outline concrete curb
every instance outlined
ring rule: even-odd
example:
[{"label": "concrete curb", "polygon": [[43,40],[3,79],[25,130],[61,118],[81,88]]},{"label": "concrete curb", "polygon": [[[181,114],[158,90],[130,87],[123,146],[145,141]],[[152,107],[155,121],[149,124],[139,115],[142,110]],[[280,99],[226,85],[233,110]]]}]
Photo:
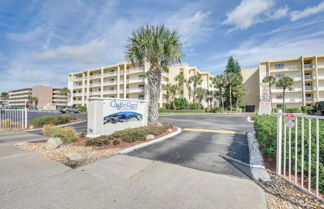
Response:
[{"label": "concrete curb", "polygon": [[264,165],[263,159],[255,134],[255,132],[249,132],[247,135],[248,144],[249,148],[250,162],[251,173],[252,173],[254,179],[264,181],[269,181],[271,180],[270,176],[267,172]]},{"label": "concrete curb", "polygon": [[118,153],[121,154],[125,154],[134,151],[134,150],[142,148],[150,145],[156,143],[161,142],[182,132],[182,129],[178,127],[175,127],[178,129],[175,132],[168,134],[159,138],[155,139],[151,141],[150,141],[135,145],[134,146],[119,150]]},{"label": "concrete curb", "polygon": [[[71,123],[69,123],[60,125],[56,125],[59,127],[63,127],[77,124],[82,123],[87,121],[85,120],[80,121]],[[36,128],[38,129],[33,129],[23,130],[23,132],[30,132],[35,131],[42,130],[42,128]]]}]

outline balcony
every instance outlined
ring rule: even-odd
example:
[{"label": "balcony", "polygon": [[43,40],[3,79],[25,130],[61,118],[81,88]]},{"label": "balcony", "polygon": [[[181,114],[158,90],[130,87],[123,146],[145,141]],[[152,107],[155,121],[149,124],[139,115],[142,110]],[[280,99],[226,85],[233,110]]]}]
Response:
[{"label": "balcony", "polygon": [[90,83],[89,87],[90,85],[90,87],[101,86],[101,83],[99,82],[93,82],[95,83]]},{"label": "balcony", "polygon": [[132,68],[127,70],[128,75],[129,74],[136,73],[144,72],[144,68],[142,67],[135,67],[137,68]]},{"label": "balcony", "polygon": [[90,91],[90,95],[100,95],[101,93],[101,91]]},{"label": "balcony", "polygon": [[93,74],[95,75],[90,75],[89,78],[92,79],[96,79],[101,78],[101,74]]},{"label": "balcony", "polygon": [[73,88],[82,88],[84,86],[81,84],[75,84],[74,83]]},{"label": "balcony", "polygon": [[31,94],[29,95],[23,94],[25,95],[12,95],[9,97],[10,99],[21,98],[26,98],[26,100],[28,96],[31,96]]},{"label": "balcony", "polygon": [[82,92],[77,92],[79,93],[73,93],[73,96],[82,96]]},{"label": "balcony", "polygon": [[324,68],[324,62],[318,62],[317,64],[318,68]]},{"label": "balcony", "polygon": [[117,84],[117,80],[104,80],[104,85],[116,85]]},{"label": "balcony", "polygon": [[103,73],[104,77],[116,76],[117,75],[117,71],[113,71],[109,72],[105,72],[104,75]]},{"label": "balcony", "polygon": [[87,77],[74,77],[73,80],[78,81],[85,79],[87,79]]},{"label": "balcony", "polygon": [[312,89],[313,91],[313,87],[311,86],[305,86],[305,90],[311,91]]},{"label": "balcony", "polygon": [[9,94],[10,96],[22,94],[26,94],[30,93],[31,95],[32,91],[33,90],[25,90],[27,91],[23,91],[11,92]]},{"label": "balcony", "polygon": [[143,82],[145,81],[145,78],[136,77],[138,78],[134,77],[136,78],[131,78],[127,79],[127,82],[130,83]]},{"label": "balcony", "polygon": [[271,67],[270,69],[273,71],[279,71],[294,70],[298,70],[298,65],[285,65],[282,67]]},{"label": "balcony", "polygon": [[313,78],[313,76],[311,75],[304,75],[305,80],[312,80]]},{"label": "balcony", "polygon": [[144,92],[144,87],[131,87],[133,88],[128,88],[127,91],[127,93],[133,93],[140,92]]},{"label": "balcony", "polygon": [[304,99],[308,102],[313,102],[313,97],[307,97]]},{"label": "balcony", "polygon": [[304,68],[307,69],[312,68],[313,67],[311,63],[306,63],[308,64],[304,64]]},{"label": "balcony", "polygon": [[115,89],[107,89],[109,90],[104,90],[103,93],[106,94],[116,94],[117,92],[117,90]]}]

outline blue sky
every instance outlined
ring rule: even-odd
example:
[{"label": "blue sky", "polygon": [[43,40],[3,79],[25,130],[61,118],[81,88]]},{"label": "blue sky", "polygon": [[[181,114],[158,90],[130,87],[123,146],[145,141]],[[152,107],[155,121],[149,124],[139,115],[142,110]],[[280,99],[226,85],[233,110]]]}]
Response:
[{"label": "blue sky", "polygon": [[219,74],[223,72],[227,59],[231,55],[240,62],[242,67],[249,67],[258,65],[258,60],[297,56],[311,54],[324,53],[324,0],[228,0],[224,1],[218,0],[211,1],[167,0],[156,1],[146,0],[134,1],[128,0],[24,0],[0,0],[0,91],[4,91],[41,84],[47,84],[59,87],[67,86],[67,73],[78,71],[89,68],[114,64],[125,60],[125,44],[132,31],[145,24],[163,24],[180,34],[185,56],[182,61],[214,74]]}]

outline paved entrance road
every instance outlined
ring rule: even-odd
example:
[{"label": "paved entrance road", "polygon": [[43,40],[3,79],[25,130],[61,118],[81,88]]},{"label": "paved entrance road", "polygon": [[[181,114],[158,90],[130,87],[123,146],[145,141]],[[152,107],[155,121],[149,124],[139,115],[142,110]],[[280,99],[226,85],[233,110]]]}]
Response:
[{"label": "paved entrance road", "polygon": [[[196,131],[184,131],[180,134],[174,137],[164,141],[129,153],[130,156],[135,156],[147,159],[168,162],[204,171],[246,178],[251,176],[249,165],[249,154],[246,134],[240,133],[245,132],[252,131],[252,124],[247,122],[247,115],[227,115],[194,115],[161,117],[160,122],[168,123],[183,128],[189,128],[213,130],[222,130],[227,133],[204,132]],[[234,135],[228,132],[240,132]]]}]

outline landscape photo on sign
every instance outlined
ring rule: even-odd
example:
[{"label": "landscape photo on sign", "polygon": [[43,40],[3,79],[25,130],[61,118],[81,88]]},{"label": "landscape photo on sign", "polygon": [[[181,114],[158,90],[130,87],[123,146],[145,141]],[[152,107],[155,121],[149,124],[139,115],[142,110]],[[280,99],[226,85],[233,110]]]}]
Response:
[{"label": "landscape photo on sign", "polygon": [[104,124],[111,123],[115,124],[116,123],[122,122],[137,121],[141,121],[143,118],[142,114],[134,112],[120,112],[112,114],[104,117]]}]

